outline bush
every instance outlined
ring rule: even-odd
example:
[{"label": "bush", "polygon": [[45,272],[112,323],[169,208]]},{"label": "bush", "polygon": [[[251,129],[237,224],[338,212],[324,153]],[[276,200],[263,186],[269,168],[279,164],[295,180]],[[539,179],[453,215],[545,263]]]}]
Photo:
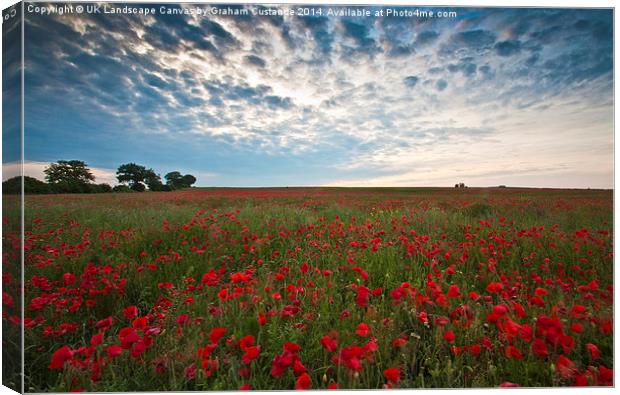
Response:
[{"label": "bush", "polygon": [[143,184],[139,182],[138,183],[134,183],[130,188],[132,190],[138,192],[143,192],[146,190],[146,186]]},{"label": "bush", "polygon": [[52,193],[60,194],[73,193],[89,193],[91,190],[91,184],[79,183],[73,182],[62,181],[58,182],[49,184],[50,189]]},{"label": "bush", "polygon": [[132,189],[125,185],[117,185],[112,188],[112,192],[123,193],[134,192]]},{"label": "bush", "polygon": [[[25,194],[47,194],[51,193],[49,185],[35,178],[27,176],[24,176],[24,190]],[[17,176],[2,182],[2,190],[3,194],[21,194],[21,176]]]},{"label": "bush", "polygon": [[112,187],[108,184],[104,183],[100,184],[94,184],[90,185],[90,193],[108,193],[112,191]]}]

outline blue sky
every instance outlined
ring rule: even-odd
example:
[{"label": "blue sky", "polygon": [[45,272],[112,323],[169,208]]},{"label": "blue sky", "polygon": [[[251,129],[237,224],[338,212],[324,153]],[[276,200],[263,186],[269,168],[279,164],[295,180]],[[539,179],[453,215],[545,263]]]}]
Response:
[{"label": "blue sky", "polygon": [[100,182],[112,180],[119,164],[136,161],[163,174],[175,170],[196,175],[200,186],[274,186],[297,185],[385,186],[451,186],[460,181],[472,186],[613,187],[613,97],[612,10],[456,8],[457,18],[429,19],[382,17],[171,16],[101,15],[26,16],[26,169],[36,175],[50,160],[79,159],[88,162]]}]

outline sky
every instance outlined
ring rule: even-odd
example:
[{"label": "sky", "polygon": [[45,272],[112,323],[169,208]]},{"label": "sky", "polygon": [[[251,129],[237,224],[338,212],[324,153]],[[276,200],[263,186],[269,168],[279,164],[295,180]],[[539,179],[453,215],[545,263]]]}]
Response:
[{"label": "sky", "polygon": [[[600,9],[417,8],[421,10],[457,11],[456,18],[374,17],[374,12],[388,7],[369,7],[372,17],[325,16],[329,7],[322,7],[323,16],[273,16],[72,14],[45,16],[26,12],[25,39],[25,173],[42,178],[42,170],[50,161],[82,159],[93,169],[98,182],[115,184],[114,171],[122,163],[135,162],[154,169],[162,175],[175,170],[195,175],[200,186],[452,186],[460,181],[470,186],[507,186],[601,188],[613,188],[613,11]],[[255,5],[236,8],[262,9]]]}]

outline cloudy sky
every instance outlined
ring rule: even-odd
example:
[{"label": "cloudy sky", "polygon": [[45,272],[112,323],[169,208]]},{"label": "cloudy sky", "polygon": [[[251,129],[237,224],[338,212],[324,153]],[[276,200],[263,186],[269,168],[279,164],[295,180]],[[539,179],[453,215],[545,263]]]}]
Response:
[{"label": "cloudy sky", "polygon": [[94,168],[99,182],[112,181],[117,165],[133,161],[153,168],[162,175],[173,170],[193,173],[201,186],[274,186],[297,185],[385,186],[451,186],[460,181],[472,186],[613,187],[612,10],[449,8],[457,13],[457,18],[366,17],[98,15],[26,16],[26,168],[35,175],[49,162],[60,159],[81,159]]}]

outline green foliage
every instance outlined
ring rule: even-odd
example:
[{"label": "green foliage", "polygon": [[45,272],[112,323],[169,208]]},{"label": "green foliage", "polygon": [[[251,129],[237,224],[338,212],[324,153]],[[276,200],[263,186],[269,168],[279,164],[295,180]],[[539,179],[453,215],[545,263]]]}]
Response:
[{"label": "green foliage", "polygon": [[125,185],[117,185],[112,188],[112,192],[123,193],[133,192],[133,190],[127,186]]},{"label": "green foliage", "polygon": [[166,183],[171,189],[177,189],[188,188],[196,182],[196,178],[190,174],[182,175],[179,171],[174,171],[165,175]]},{"label": "green foliage", "polygon": [[146,190],[146,186],[148,186],[150,190],[157,191],[161,191],[163,186],[160,176],[156,174],[153,169],[148,169],[144,166],[133,163],[128,163],[120,166],[116,172],[118,181],[121,183],[128,183],[131,189],[138,192],[142,192]]},{"label": "green foliage", "polygon": [[85,162],[77,160],[61,160],[52,163],[44,170],[46,181],[50,184],[50,188],[53,193],[86,193],[90,192],[90,185],[95,178]]},{"label": "green foliage", "polygon": [[145,179],[145,182],[149,189],[149,190],[154,191],[162,191],[164,186],[159,175],[157,175],[152,169],[148,169],[150,170],[147,170],[147,175]]},{"label": "green foliage", "polygon": [[[27,176],[24,176],[24,194],[45,194],[50,193],[50,189],[49,185],[35,178]],[[2,194],[21,194],[21,176],[17,176],[2,182]]]},{"label": "green foliage", "polygon": [[182,177],[182,182],[185,188],[186,187],[190,187],[197,181],[195,177],[194,176],[190,174],[187,174]]},{"label": "green foliage", "polygon": [[112,192],[112,188],[109,184],[105,183],[100,183],[102,184],[91,185],[90,188],[90,193],[107,193]]}]

